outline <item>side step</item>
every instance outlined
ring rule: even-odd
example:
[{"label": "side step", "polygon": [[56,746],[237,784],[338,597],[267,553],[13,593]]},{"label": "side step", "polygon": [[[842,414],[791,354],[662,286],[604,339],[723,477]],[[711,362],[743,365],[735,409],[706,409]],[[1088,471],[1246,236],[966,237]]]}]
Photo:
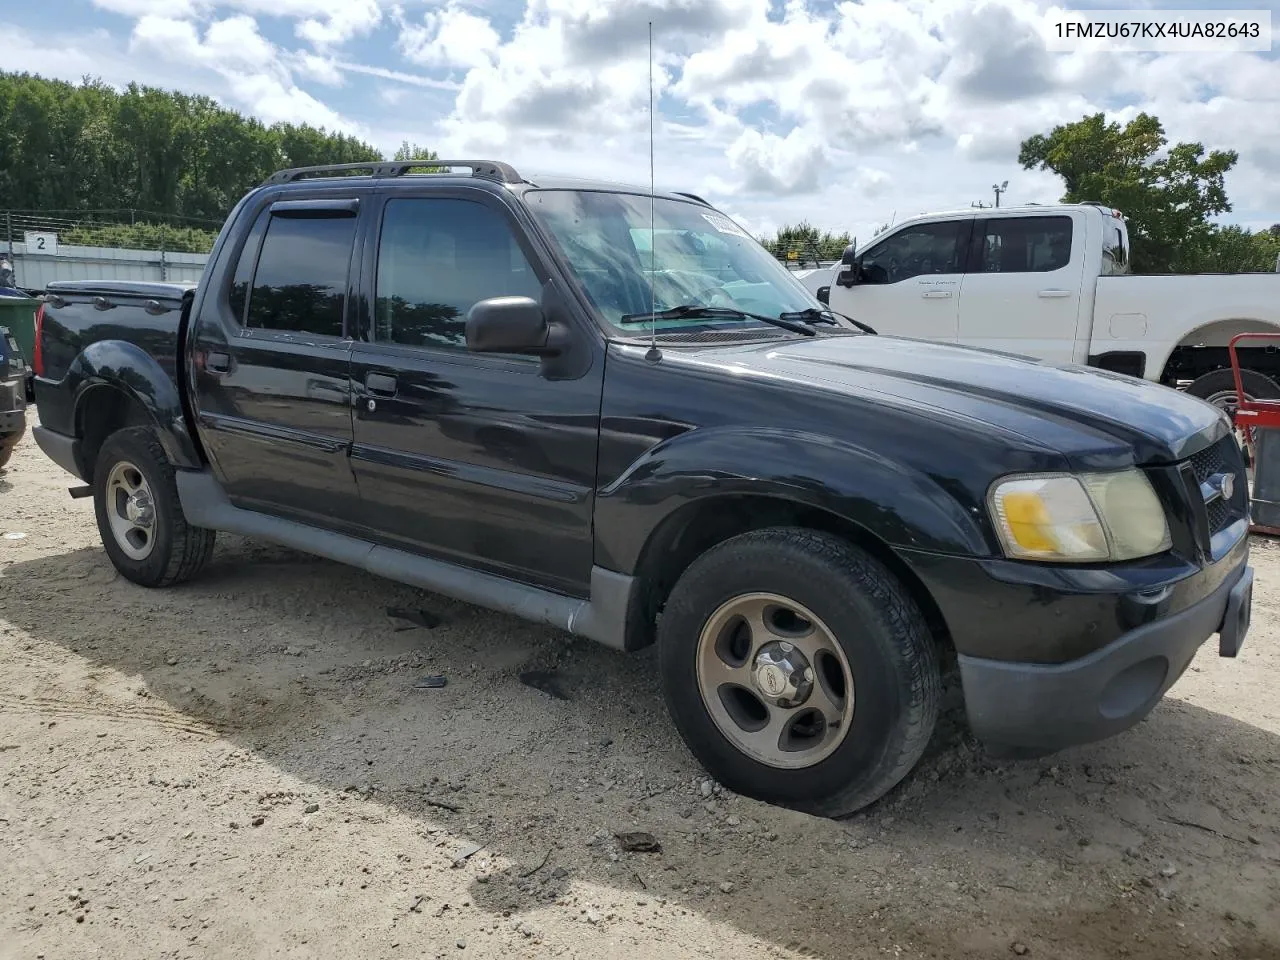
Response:
[{"label": "side step", "polygon": [[590,600],[579,599],[464,567],[232,505],[211,471],[177,470],[176,480],[183,513],[192,525],[268,541],[359,568],[377,575],[537,623],[549,625],[620,650],[627,650],[627,616],[635,586],[635,578],[593,565]]}]

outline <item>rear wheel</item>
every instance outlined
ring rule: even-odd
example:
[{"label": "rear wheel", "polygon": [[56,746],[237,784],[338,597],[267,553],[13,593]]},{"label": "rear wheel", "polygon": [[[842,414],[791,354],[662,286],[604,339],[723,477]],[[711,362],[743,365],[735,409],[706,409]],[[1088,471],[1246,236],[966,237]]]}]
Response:
[{"label": "rear wheel", "polygon": [[874,558],[838,537],[799,528],[774,528],[741,535],[711,549],[691,565],[672,590],[659,625],[659,657],[667,706],[690,749],[716,779],[739,793],[831,817],[853,813],[880,798],[910,772],[927,744],[937,718],[940,678],[933,642],[921,612],[897,579]]},{"label": "rear wheel", "polygon": [[[1187,393],[1207,401],[1233,417],[1240,399],[1236,387],[1233,371],[1229,369],[1221,369],[1202,375],[1185,388]],[[1280,399],[1280,386],[1270,377],[1252,370],[1242,369],[1241,374],[1241,383],[1246,401],[1258,399]],[[1236,427],[1236,437],[1248,457],[1248,443],[1253,438],[1244,430]]]},{"label": "rear wheel", "polygon": [[95,508],[100,535],[109,558],[123,576],[143,586],[160,587],[183,582],[195,576],[207,562],[214,546],[215,532],[187,524],[179,502],[173,469],[151,427],[138,427],[119,431],[108,437],[99,451],[93,477]]}]

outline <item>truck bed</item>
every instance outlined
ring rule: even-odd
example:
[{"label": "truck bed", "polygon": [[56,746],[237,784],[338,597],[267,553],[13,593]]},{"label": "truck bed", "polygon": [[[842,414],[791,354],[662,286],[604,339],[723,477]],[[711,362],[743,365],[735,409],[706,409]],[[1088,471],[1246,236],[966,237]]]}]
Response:
[{"label": "truck bed", "polygon": [[[176,384],[180,366],[182,319],[196,285],[191,283],[108,281],[65,281],[51,284],[48,290],[42,330],[44,378],[59,381],[76,372],[72,368],[85,349],[95,344],[126,343],[149,354]],[[72,410],[61,408],[75,399],[69,393],[59,391],[55,401],[41,404],[41,421],[54,429],[72,431]],[[108,364],[110,358],[98,358]]]}]

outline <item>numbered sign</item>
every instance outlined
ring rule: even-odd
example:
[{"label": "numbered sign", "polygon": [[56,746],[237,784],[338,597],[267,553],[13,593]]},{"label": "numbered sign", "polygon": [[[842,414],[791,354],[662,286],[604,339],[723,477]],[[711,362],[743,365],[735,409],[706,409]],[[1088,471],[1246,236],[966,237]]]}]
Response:
[{"label": "numbered sign", "polygon": [[54,255],[58,253],[58,237],[56,233],[48,232],[25,232],[24,239],[28,253]]}]

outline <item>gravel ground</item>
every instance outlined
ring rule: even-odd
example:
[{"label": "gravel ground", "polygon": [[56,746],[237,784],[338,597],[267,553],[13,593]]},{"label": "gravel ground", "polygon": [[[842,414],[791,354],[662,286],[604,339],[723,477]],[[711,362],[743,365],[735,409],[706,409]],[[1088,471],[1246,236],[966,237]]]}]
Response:
[{"label": "gravel ground", "polygon": [[[1269,540],[1254,544],[1258,582],[1253,630],[1238,661],[1219,661],[1211,645],[1148,721],[1118,739],[1032,763],[993,762],[947,721],[916,774],[872,811],[841,823],[813,818],[736,797],[707,780],[680,743],[661,706],[653,651],[627,656],[269,545],[223,536],[207,574],[184,588],[148,592],[116,576],[99,545],[90,502],[66,496],[70,481],[26,439],[0,483],[0,958],[79,957],[582,957],[1063,958],[1280,958],[1280,655],[1276,650],[1280,552]],[[386,616],[389,606],[426,610],[440,625],[406,630]],[[647,830],[662,845],[659,852],[624,852],[615,834]],[[563,700],[521,682],[530,669],[550,677]],[[430,674],[447,676],[444,688],[418,686]]]}]

